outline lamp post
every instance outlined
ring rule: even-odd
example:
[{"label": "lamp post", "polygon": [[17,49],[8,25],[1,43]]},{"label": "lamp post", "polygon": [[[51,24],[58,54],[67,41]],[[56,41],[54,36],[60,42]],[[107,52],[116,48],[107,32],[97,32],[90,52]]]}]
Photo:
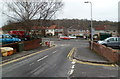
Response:
[{"label": "lamp post", "polygon": [[[91,42],[93,42],[93,34],[92,25],[93,27],[92,20],[92,2],[88,1],[84,2],[85,3],[90,3],[91,7],[91,25],[90,29],[91,33]],[[92,43],[91,45],[91,50],[92,48]]]}]

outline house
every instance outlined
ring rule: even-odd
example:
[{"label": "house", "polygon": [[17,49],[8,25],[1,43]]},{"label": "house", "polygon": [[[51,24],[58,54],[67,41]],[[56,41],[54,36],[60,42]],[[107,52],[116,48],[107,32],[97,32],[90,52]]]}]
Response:
[{"label": "house", "polygon": [[98,25],[100,26],[96,26],[95,30],[95,34],[104,33],[109,33],[113,35],[111,36],[117,36],[117,28],[114,27],[116,26],[113,27],[109,25]]},{"label": "house", "polygon": [[68,36],[74,36],[83,37],[84,35],[88,35],[89,34],[89,30],[83,27],[76,27],[72,26],[67,29]]},{"label": "house", "polygon": [[51,26],[46,28],[45,33],[46,31],[46,35],[55,36],[63,35],[64,33],[64,27],[63,26],[61,27],[55,26],[57,25],[53,25]]},{"label": "house", "polygon": [[40,26],[36,27],[38,26],[34,27],[33,27],[32,31],[35,32],[35,35],[36,33],[40,35],[44,36],[48,35],[46,36],[54,36],[63,35],[64,33],[64,27],[63,26],[61,27],[55,26],[57,25],[53,25],[49,27],[43,27],[45,26],[39,27]]},{"label": "house", "polygon": [[31,31],[31,34],[36,34],[41,36],[45,36],[46,35],[45,31],[47,27],[41,26],[42,27],[38,26],[34,26]]}]

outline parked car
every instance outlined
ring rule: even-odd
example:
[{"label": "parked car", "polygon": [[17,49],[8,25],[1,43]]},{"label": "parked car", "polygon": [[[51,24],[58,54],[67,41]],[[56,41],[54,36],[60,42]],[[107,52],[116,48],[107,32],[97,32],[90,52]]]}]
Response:
[{"label": "parked car", "polygon": [[0,34],[0,44],[6,44],[13,43],[21,41],[21,39],[12,37],[11,35],[7,34]]},{"label": "parked car", "polygon": [[109,47],[116,48],[120,48],[120,37],[108,37],[110,38],[106,38],[106,39],[102,41],[98,41],[98,43]]},{"label": "parked car", "polygon": [[67,36],[72,39],[76,39],[78,37],[74,36]]},{"label": "parked car", "polygon": [[60,39],[69,40],[72,38],[65,36],[60,36]]}]

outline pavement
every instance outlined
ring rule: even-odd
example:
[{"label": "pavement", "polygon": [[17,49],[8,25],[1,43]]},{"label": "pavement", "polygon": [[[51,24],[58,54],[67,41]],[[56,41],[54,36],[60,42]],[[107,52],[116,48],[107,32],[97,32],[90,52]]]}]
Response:
[{"label": "pavement", "polygon": [[2,57],[2,63],[8,62],[15,59],[28,55],[39,51],[44,50],[50,47],[47,46],[41,46],[32,50],[25,51],[19,52],[17,52],[12,55],[4,57]]},{"label": "pavement", "polygon": [[75,53],[74,58],[82,61],[94,62],[95,63],[109,63],[107,60],[93,51],[88,47],[79,47],[81,48],[77,48]]}]

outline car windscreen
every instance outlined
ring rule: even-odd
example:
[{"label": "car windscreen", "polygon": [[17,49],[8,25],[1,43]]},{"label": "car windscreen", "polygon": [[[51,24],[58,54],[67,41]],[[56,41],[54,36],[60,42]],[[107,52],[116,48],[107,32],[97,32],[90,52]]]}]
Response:
[{"label": "car windscreen", "polygon": [[12,36],[10,35],[4,35],[4,38],[12,38]]}]

